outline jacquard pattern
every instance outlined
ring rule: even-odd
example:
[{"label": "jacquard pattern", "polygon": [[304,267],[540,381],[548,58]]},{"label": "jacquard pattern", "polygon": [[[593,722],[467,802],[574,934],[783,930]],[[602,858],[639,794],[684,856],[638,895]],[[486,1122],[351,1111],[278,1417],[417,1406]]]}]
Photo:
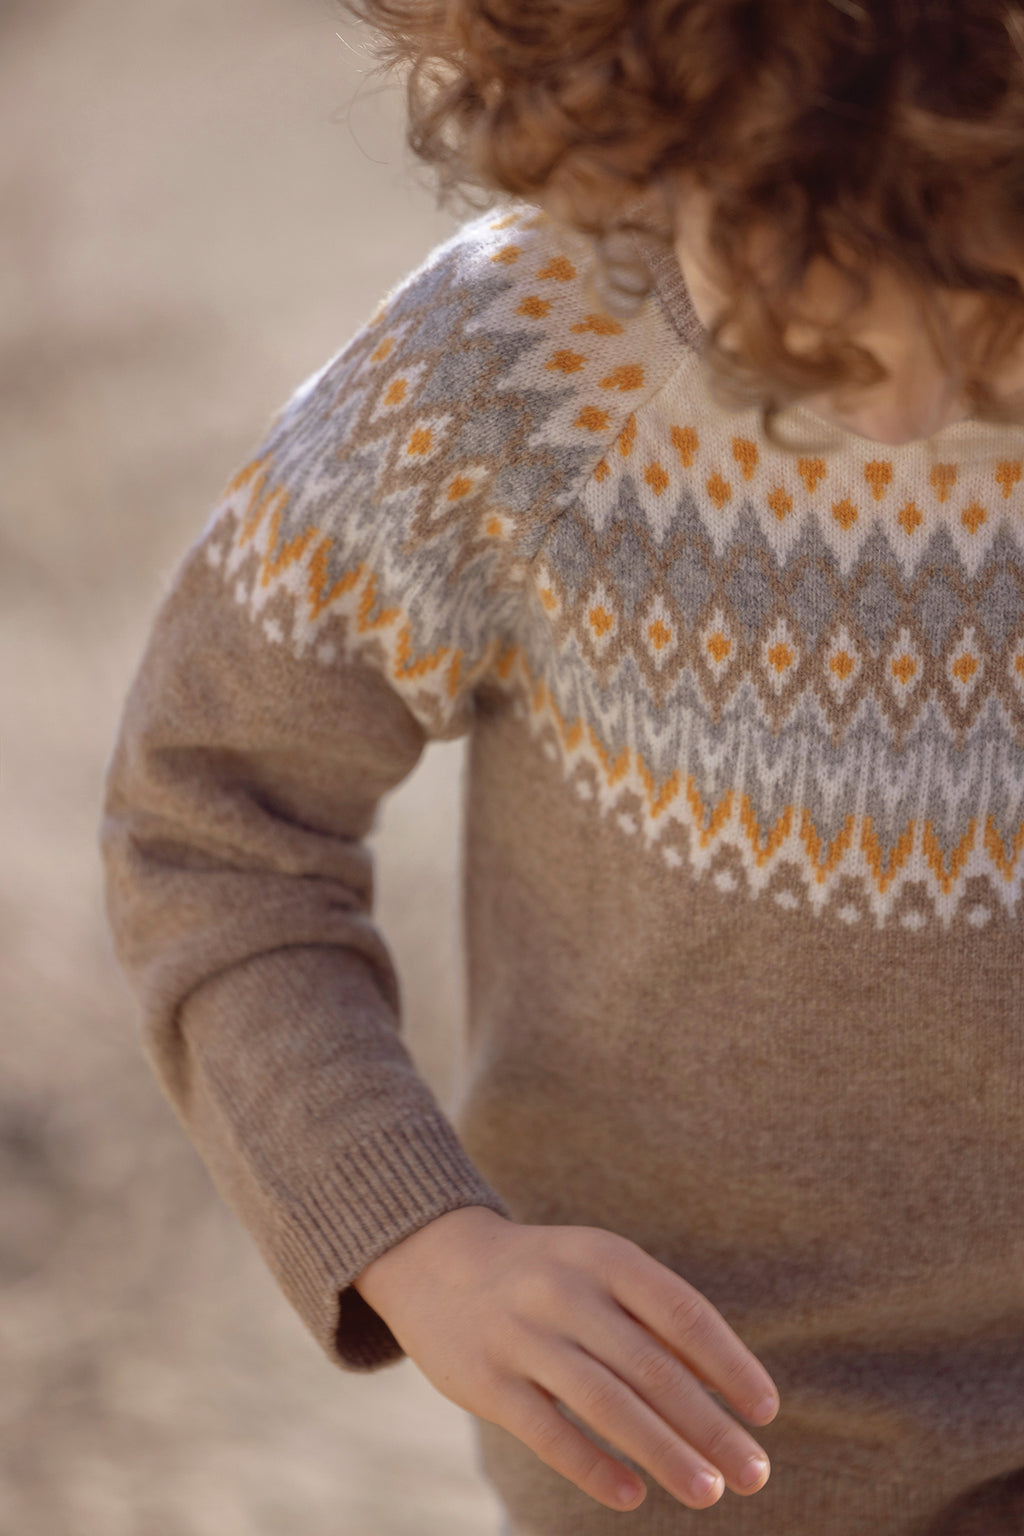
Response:
[{"label": "jacquard pattern", "polygon": [[[620,363],[624,326],[587,305],[580,278],[587,245],[570,231],[553,238],[546,218],[530,208],[468,225],[393,291],[348,347],[302,387],[279,415],[258,454],[231,481],[207,528],[206,553],[262,625],[267,638],[329,665],[341,654],[375,657],[428,730],[439,735],[462,729],[468,696],[518,622],[524,575],[548,524],[575,496],[651,381],[663,382],[679,359],[671,328],[652,304],[632,327],[632,348],[653,366]],[[581,403],[582,344],[598,375],[593,392]],[[576,349],[552,343],[552,316],[573,341]]]},{"label": "jacquard pattern", "polygon": [[979,455],[976,423],[948,429],[937,442],[887,450],[850,435],[839,453],[784,455],[762,440],[755,412],[726,414],[708,396],[698,355],[684,346],[656,294],[628,323],[604,314],[587,283],[588,245],[528,208],[471,223],[393,293],[347,349],[292,399],[255,460],[232,481],[208,531],[207,552],[272,641],[329,666],[344,654],[378,664],[433,735],[465,729],[473,690],[484,679],[503,687],[548,756],[560,763],[575,795],[646,843],[652,857],[733,891],[852,925],[1016,922],[1024,861],[1024,465],[1005,446]]}]

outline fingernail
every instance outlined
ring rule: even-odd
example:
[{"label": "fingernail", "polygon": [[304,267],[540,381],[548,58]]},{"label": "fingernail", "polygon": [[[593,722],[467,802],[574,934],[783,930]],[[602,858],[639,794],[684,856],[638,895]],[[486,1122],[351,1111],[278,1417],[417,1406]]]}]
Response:
[{"label": "fingernail", "polygon": [[724,1490],[724,1484],[721,1476],[707,1471],[703,1471],[695,1476],[692,1486],[696,1497],[704,1499],[713,1489],[720,1493]]},{"label": "fingernail", "polygon": [[761,1481],[769,1471],[769,1465],[767,1461],[759,1458],[753,1458],[744,1467],[739,1478],[739,1487],[744,1488],[753,1487]]},{"label": "fingernail", "polygon": [[619,1483],[617,1491],[620,1502],[632,1504],[645,1492],[644,1486],[637,1481],[624,1479]]},{"label": "fingernail", "polygon": [[773,1396],[767,1396],[759,1405],[755,1411],[753,1417],[757,1420],[767,1419],[774,1416],[777,1411],[779,1406],[779,1402],[777,1398]]}]

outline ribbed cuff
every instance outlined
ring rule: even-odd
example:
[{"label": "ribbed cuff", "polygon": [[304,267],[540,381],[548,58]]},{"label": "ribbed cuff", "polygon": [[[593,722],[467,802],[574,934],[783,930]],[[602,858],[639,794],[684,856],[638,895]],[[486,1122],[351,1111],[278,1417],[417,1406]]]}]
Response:
[{"label": "ribbed cuff", "polygon": [[452,1210],[480,1204],[510,1219],[508,1208],[471,1162],[447,1116],[421,1077],[396,1032],[394,1014],[365,955],[325,945],[295,946],[251,958],[207,982],[182,1011],[172,1049],[153,1063],[224,1197],[249,1230],[282,1290],[329,1359],[348,1369],[371,1370],[400,1358],[402,1351],[384,1322],[350,1287],[369,1263],[432,1220]]},{"label": "ribbed cuff", "polygon": [[466,1206],[484,1206],[511,1220],[509,1208],[475,1169],[445,1116],[420,1117],[413,1125],[377,1128],[347,1151],[345,1165],[310,1180],[305,1204],[290,1212],[291,1229],[280,1236],[281,1284],[326,1353],[345,1369],[369,1371],[398,1359],[403,1353],[389,1328],[350,1285],[370,1262],[441,1215]]}]

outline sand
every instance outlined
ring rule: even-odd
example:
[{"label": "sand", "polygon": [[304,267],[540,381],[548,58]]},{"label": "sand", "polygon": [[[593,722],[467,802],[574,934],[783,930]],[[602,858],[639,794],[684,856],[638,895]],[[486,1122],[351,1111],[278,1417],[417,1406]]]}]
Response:
[{"label": "sand", "polygon": [[[294,386],[348,340],[382,295],[468,214],[438,212],[429,175],[403,149],[401,92],[366,81],[365,38],[324,0],[0,0],[0,919],[0,1143],[3,1213],[0,1223],[0,1536],[494,1536],[498,1507],[476,1468],[470,1423],[407,1363],[366,1377],[342,1372],[328,1363],[279,1292],[245,1231],[220,1199],[141,1058],[132,1003],[117,968],[104,921],[96,836],[101,781],[122,700],[163,585],[225,483]],[[406,996],[409,1041],[442,1098],[454,1089],[461,996],[457,926],[457,808],[461,747],[431,747],[421,767],[385,806],[378,836],[379,919],[392,944]]]}]

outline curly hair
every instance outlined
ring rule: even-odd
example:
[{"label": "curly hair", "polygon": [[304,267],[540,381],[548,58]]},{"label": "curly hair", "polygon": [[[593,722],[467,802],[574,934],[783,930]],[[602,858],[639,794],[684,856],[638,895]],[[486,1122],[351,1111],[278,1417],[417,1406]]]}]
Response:
[{"label": "curly hair", "polygon": [[[869,296],[866,268],[882,265],[920,300],[931,340],[980,421],[1024,426],[1024,393],[1000,397],[991,382],[1024,332],[1024,292],[1013,268],[1024,266],[1024,5],[1017,0],[338,0],[354,17],[374,28],[375,74],[406,69],[407,144],[418,159],[437,169],[440,206],[496,192],[533,202],[594,240],[597,274],[612,308],[628,313],[650,293],[652,279],[638,234],[662,248],[674,244],[682,189],[689,183],[711,195],[707,243],[725,303],[703,350],[711,391],[729,409],[758,405],[768,440],[788,450],[777,434],[777,415],[806,395],[889,376],[874,354],[853,342],[844,319],[820,327],[816,348],[795,352],[784,339],[811,261],[823,258],[848,278],[857,295],[846,317]],[[983,296],[974,330],[956,343],[935,289],[966,290]],[[779,255],[770,276],[751,260],[759,232],[771,231]]]}]

